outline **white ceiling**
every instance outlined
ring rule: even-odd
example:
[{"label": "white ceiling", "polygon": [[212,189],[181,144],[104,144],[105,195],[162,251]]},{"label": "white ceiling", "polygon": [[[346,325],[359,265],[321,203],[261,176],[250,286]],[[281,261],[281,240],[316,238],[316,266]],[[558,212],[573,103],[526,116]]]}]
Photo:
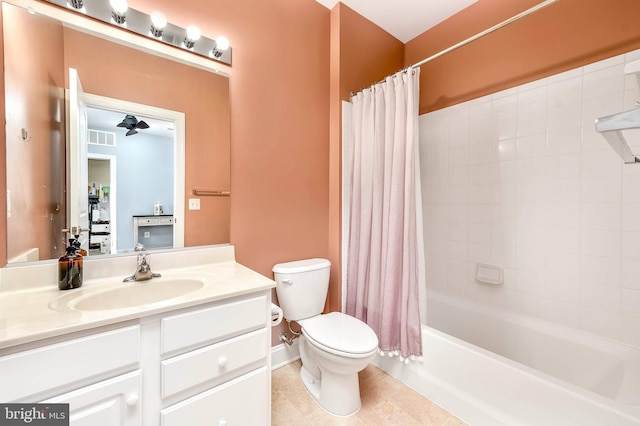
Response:
[{"label": "white ceiling", "polygon": [[[463,9],[476,2],[478,0],[342,0],[342,3],[385,30],[402,42],[405,43]],[[316,0],[327,8],[332,9],[339,0]]]}]

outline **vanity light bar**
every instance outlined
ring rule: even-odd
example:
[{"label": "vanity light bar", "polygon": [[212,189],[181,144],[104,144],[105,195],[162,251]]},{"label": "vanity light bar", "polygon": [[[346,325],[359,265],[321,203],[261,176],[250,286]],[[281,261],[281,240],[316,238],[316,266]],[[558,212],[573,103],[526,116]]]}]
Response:
[{"label": "vanity light bar", "polygon": [[[126,30],[193,53],[231,66],[232,50],[225,38],[218,37],[218,41],[200,35],[197,39],[193,40],[193,29],[188,30],[159,19],[160,14],[149,15],[128,7],[123,14],[121,9],[114,13],[110,0],[46,0],[47,2],[66,9],[101,21],[122,28]],[[165,25],[160,29],[159,22]],[[119,18],[114,20],[114,15]],[[221,39],[226,42],[220,43]],[[220,47],[228,47],[223,49]]]}]

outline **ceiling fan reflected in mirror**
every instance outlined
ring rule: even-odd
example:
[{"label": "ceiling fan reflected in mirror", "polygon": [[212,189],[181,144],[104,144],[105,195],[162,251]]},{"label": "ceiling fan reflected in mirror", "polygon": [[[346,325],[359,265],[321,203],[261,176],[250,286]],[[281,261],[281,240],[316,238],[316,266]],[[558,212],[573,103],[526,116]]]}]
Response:
[{"label": "ceiling fan reflected in mirror", "polygon": [[126,115],[122,122],[116,126],[119,127],[128,129],[126,136],[137,134],[139,132],[135,129],[148,129],[149,125],[145,121],[139,120],[133,115]]}]

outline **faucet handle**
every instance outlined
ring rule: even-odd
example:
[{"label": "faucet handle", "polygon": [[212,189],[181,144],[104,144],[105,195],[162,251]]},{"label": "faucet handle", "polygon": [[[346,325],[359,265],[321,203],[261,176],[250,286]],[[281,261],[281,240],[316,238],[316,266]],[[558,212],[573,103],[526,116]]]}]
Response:
[{"label": "faucet handle", "polygon": [[137,266],[136,270],[132,276],[128,277],[123,280],[124,282],[135,281],[141,281],[148,280],[155,277],[160,277],[160,274],[155,274],[151,272],[150,263],[150,259],[149,261],[150,254],[146,252],[140,252],[137,256]]},{"label": "faucet handle", "polygon": [[139,266],[149,265],[149,254],[146,252],[140,252],[137,256],[137,262]]},{"label": "faucet handle", "polygon": [[[141,271],[147,272],[151,272],[150,261],[150,254],[146,252],[141,252],[143,253],[138,254],[138,269]],[[154,275],[152,272],[152,276]]]}]

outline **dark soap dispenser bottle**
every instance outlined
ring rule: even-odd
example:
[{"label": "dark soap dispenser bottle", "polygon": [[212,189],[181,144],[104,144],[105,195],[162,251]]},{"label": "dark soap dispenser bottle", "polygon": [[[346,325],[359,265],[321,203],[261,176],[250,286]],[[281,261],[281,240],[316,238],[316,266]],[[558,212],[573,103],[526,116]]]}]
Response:
[{"label": "dark soap dispenser bottle", "polygon": [[58,286],[60,290],[67,290],[81,287],[83,279],[83,257],[78,253],[78,249],[74,239],[69,239],[69,245],[66,250],[66,254],[61,257],[58,262]]}]

